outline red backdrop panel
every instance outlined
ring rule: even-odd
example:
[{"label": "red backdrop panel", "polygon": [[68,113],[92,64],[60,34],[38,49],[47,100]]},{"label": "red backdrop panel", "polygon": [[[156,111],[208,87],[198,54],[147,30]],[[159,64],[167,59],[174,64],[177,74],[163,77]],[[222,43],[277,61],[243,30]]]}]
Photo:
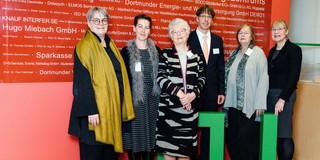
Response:
[{"label": "red backdrop panel", "polygon": [[[67,134],[67,130],[72,100],[72,87],[71,78],[63,79],[63,76],[47,76],[50,78],[42,78],[38,75],[36,80],[31,81],[29,76],[23,74],[19,76],[12,76],[4,72],[13,71],[10,65],[3,65],[3,61],[16,62],[13,58],[24,57],[8,46],[16,44],[16,49],[20,44],[29,45],[31,41],[38,41],[39,37],[35,37],[31,39],[27,37],[18,43],[18,38],[7,36],[10,35],[25,36],[20,33],[3,29],[3,25],[15,22],[5,20],[4,15],[14,14],[13,11],[9,12],[6,8],[11,8],[16,12],[23,12],[19,17],[29,17],[27,12],[21,11],[22,0],[1,0],[0,41],[0,78],[1,82],[11,82],[9,83],[0,83],[0,125],[2,128],[0,134],[1,139],[0,148],[0,160],[15,160],[19,159],[28,160],[79,160],[79,153],[77,140]],[[290,0],[272,1],[271,18],[272,21],[280,18],[289,22],[289,16]],[[77,35],[70,34],[70,38],[79,38],[75,40],[63,39],[59,41],[48,41],[45,43],[40,41],[39,43],[44,45],[71,46],[71,48],[67,48],[65,52],[58,52],[63,53],[72,54],[74,46],[83,35],[82,32]],[[162,34],[167,34],[166,28],[169,22],[163,21],[165,24],[163,33],[156,30],[160,27],[154,27],[152,31],[154,36],[151,38],[157,41],[158,45],[163,48],[170,45],[171,42],[165,43],[157,39]],[[30,54],[37,50],[45,53],[52,53],[53,51],[46,48],[27,47],[20,52]],[[218,30],[218,17],[223,17],[223,14],[217,13],[212,31],[224,37],[224,41],[227,42],[227,37],[220,33],[221,29]],[[46,10],[50,12],[50,6],[46,5],[28,4],[28,9],[39,10]],[[117,43],[118,47],[123,47],[128,39],[132,39],[133,36],[129,37],[121,35]],[[90,5],[96,5],[105,4],[105,6],[114,6],[105,0],[100,1],[96,0]],[[124,11],[116,11],[112,12],[107,8],[110,15],[124,15]],[[31,32],[26,35],[36,35],[50,38],[50,34],[37,34],[37,32]],[[63,81],[63,83],[10,83],[13,82],[47,82],[52,82]],[[126,24],[133,24],[133,19],[122,19],[120,21]],[[86,24],[70,24],[71,29],[74,25],[80,28],[86,29]],[[193,24],[196,18],[192,17],[188,22],[191,24],[191,28],[195,28],[197,24]],[[35,24],[35,22],[21,22],[21,26],[34,24],[36,26],[44,23]],[[48,15],[41,13],[31,15],[31,17],[46,17]],[[91,0],[75,1],[69,0],[72,3],[86,3]],[[14,56],[4,55],[4,53],[18,53]],[[78,9],[81,14],[86,12],[88,9]],[[173,19],[168,16],[161,15],[162,19]],[[111,17],[110,23],[114,23],[117,17]],[[213,3],[221,3],[225,0],[214,0]],[[58,34],[52,34],[53,37],[65,37]],[[138,13],[132,11],[130,18],[133,17]],[[117,31],[119,29],[111,27],[109,31]],[[109,34],[112,38],[116,40],[116,34]],[[85,22],[85,17],[81,16],[74,16],[82,19]],[[35,72],[45,66],[39,65]],[[27,66],[24,65],[17,68],[21,70]],[[216,10],[221,8],[211,4]],[[270,26],[267,26],[266,32],[270,31]],[[60,11],[69,11],[69,7]],[[270,47],[265,47],[264,49],[265,53]],[[154,14],[147,14],[155,19]],[[235,34],[230,34],[230,38],[235,37]],[[237,22],[231,21],[227,23],[233,24]],[[231,46],[229,50],[232,50],[236,46]],[[65,1],[54,0],[56,3]],[[62,7],[55,6],[55,10]],[[146,6],[141,8],[149,10]],[[70,15],[66,20],[72,19]],[[229,45],[225,43],[226,50]],[[130,32],[132,27],[127,27]],[[236,32],[236,27],[231,30]],[[229,0],[230,3],[237,0]],[[122,7],[130,7],[123,4]],[[195,4],[197,7],[203,4]],[[234,41],[231,45],[237,45]],[[35,58],[30,55],[29,59]],[[126,28],[119,25],[119,28]],[[53,16],[49,15],[50,20]],[[269,41],[268,37],[264,40]],[[196,2],[205,2],[200,0]],[[265,3],[271,3],[269,0]],[[187,4],[191,2],[182,2]],[[156,24],[155,20],[155,26],[161,26]],[[62,25],[63,21],[58,23]],[[69,24],[63,27],[69,27]],[[63,15],[59,14],[58,18]],[[120,41],[125,38],[124,42]],[[195,11],[189,12],[193,14]],[[55,27],[52,23],[51,27]],[[160,3],[155,1],[153,3]],[[29,52],[25,51],[32,50]],[[37,75],[32,76],[37,77]]]},{"label": "red backdrop panel", "polygon": [[237,46],[236,35],[236,31],[239,25],[246,22],[251,24],[254,28],[256,35],[256,44],[261,47],[266,52],[269,46],[269,30],[271,10],[271,1],[263,0],[218,0],[214,1],[188,0],[157,1],[155,0],[120,0],[68,0],[70,1],[58,0],[51,1],[43,0],[3,0],[1,3],[1,26],[0,30],[2,37],[0,37],[1,46],[0,74],[0,82],[10,83],[21,82],[72,82],[73,54],[74,47],[84,34],[87,28],[86,19],[86,12],[93,6],[102,6],[109,12],[110,18],[108,34],[115,42],[119,49],[125,46],[127,42],[135,37],[132,27],[134,17],[138,14],[144,13],[150,16],[153,20],[153,24],[151,37],[160,48],[168,47],[173,44],[168,36],[168,24],[175,18],[181,18],[186,20],[190,25],[193,31],[197,26],[196,17],[195,13],[198,7],[206,3],[210,5],[215,9],[216,15],[212,29],[213,32],[223,37],[225,53],[226,58]]}]

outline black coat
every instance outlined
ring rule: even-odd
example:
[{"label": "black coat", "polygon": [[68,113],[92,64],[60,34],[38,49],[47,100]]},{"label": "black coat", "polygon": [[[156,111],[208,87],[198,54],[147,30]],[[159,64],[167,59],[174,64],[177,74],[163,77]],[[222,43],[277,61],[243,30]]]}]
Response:
[{"label": "black coat", "polygon": [[68,131],[69,134],[79,137],[81,142],[92,145],[100,143],[95,141],[95,136],[93,131],[89,131],[88,124],[88,115],[99,114],[95,98],[93,87],[92,87],[90,75],[88,71],[82,64],[78,57],[75,48],[74,53],[74,67],[73,72],[74,76],[73,83],[73,93],[74,97],[72,105]]},{"label": "black coat", "polygon": [[[208,64],[205,63],[204,68],[205,68],[206,82],[203,91],[201,95],[202,110],[207,111],[217,111],[217,107],[218,107],[217,101],[218,95],[224,95],[225,93],[225,82],[224,78],[225,74],[224,51],[223,46],[223,42],[221,37],[213,33],[211,33],[211,43],[209,51],[209,57]],[[189,44],[191,48],[198,48],[201,50],[201,54],[203,55],[203,51],[201,49],[201,45],[198,38],[197,34],[195,29],[195,31],[191,32],[189,36],[188,43]],[[219,54],[215,54],[213,53],[213,49],[219,49]]]},{"label": "black coat", "polygon": [[[90,73],[83,65],[80,60],[78,56],[75,47],[74,52],[74,64],[73,73],[74,77],[73,78],[73,97],[74,95],[72,106],[70,118],[69,123],[68,133],[79,138],[81,142],[91,145],[101,145],[102,143],[95,141],[95,135],[94,131],[90,131],[88,127],[88,116],[90,115],[99,114],[97,104],[96,105],[95,93],[91,81]],[[105,49],[109,56],[112,62],[115,69],[120,65],[110,47],[105,48]],[[121,102],[123,97],[123,86],[119,84]],[[120,84],[119,80],[122,81],[121,72],[116,72],[117,76],[118,82]],[[111,39],[106,35],[105,38],[106,44],[110,44],[109,43]],[[94,34],[100,42],[101,41],[99,37],[95,34]],[[118,65],[114,64],[118,63]]]},{"label": "black coat", "polygon": [[269,85],[269,88],[276,89],[283,89],[279,97],[279,98],[283,99],[287,101],[289,100],[289,98],[296,88],[297,86],[297,82],[299,81],[300,71],[301,71],[302,53],[301,48],[297,45],[287,40],[285,44],[281,50],[276,58],[272,60],[273,55],[277,45],[276,45],[269,51],[268,62]]}]

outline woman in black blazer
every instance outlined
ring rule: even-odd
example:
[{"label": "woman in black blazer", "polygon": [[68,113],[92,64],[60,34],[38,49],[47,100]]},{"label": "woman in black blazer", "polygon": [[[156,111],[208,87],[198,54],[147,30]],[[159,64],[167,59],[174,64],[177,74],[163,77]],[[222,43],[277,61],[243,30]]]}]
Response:
[{"label": "woman in black blazer", "polygon": [[293,109],[294,103],[296,99],[296,89],[300,74],[302,57],[302,52],[300,47],[293,43],[289,41],[288,36],[289,31],[286,22],[283,20],[276,20],[272,25],[272,38],[277,44],[270,50],[268,58],[269,87],[267,111],[273,113],[278,116],[278,128],[277,151],[279,160],[291,160],[293,156],[294,150],[294,145],[292,137],[292,121]]}]

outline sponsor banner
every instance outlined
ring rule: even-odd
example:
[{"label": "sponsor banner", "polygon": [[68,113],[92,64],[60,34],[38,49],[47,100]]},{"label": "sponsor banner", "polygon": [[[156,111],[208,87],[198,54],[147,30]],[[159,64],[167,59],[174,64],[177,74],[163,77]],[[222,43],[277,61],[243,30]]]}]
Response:
[{"label": "sponsor banner", "polygon": [[88,27],[86,18],[86,14],[89,9],[95,6],[100,6],[106,9],[110,16],[107,33],[115,42],[119,49],[125,46],[128,41],[135,38],[133,30],[133,22],[136,15],[144,13],[150,16],[153,21],[150,38],[154,40],[157,46],[163,48],[172,46],[172,42],[168,35],[168,26],[172,19],[177,18],[182,18],[188,22],[192,31],[198,27],[195,12],[201,5],[208,4],[214,8],[216,15],[211,31],[219,36],[223,37],[224,42],[225,58],[229,57],[230,53],[238,46],[236,38],[236,32],[239,25],[243,23],[249,23],[254,27],[256,39],[256,44],[266,52],[268,51],[270,30],[271,0],[176,0],[166,1],[144,0],[51,0],[1,0],[0,53],[0,82],[5,83],[36,82],[71,82],[73,78],[73,60],[74,48],[83,35]]}]

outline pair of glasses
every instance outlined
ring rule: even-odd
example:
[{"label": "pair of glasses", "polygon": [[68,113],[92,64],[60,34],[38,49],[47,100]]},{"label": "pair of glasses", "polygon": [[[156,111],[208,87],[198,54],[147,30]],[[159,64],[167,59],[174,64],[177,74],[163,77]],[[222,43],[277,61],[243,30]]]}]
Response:
[{"label": "pair of glasses", "polygon": [[272,28],[273,33],[274,32],[277,31],[281,31],[285,28],[281,28],[280,27],[276,28]]},{"label": "pair of glasses", "polygon": [[213,17],[210,15],[201,15],[198,17],[202,18],[206,18],[211,19]]},{"label": "pair of glasses", "polygon": [[187,30],[185,29],[180,29],[178,30],[172,31],[170,32],[174,35],[177,35],[179,32],[180,34],[185,32]]},{"label": "pair of glasses", "polygon": [[107,25],[108,23],[108,19],[106,18],[101,19],[101,20],[97,18],[96,18],[92,20],[91,20],[95,25],[99,25],[101,22],[103,25]]},{"label": "pair of glasses", "polygon": [[250,33],[248,32],[239,32],[238,34],[240,35],[245,34],[246,35]]}]

